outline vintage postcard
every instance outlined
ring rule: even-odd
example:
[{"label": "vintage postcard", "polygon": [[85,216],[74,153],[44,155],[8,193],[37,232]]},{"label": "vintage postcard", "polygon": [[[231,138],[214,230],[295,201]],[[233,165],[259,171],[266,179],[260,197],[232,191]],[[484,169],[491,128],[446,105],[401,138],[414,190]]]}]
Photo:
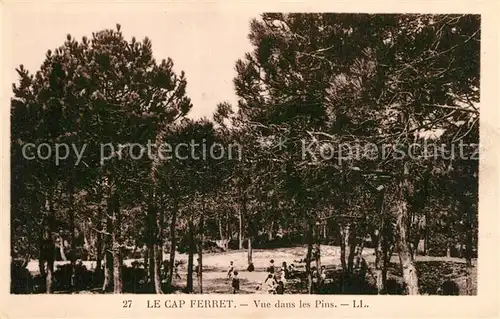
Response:
[{"label": "vintage postcard", "polygon": [[476,1],[405,2],[387,1],[329,2],[119,1],[3,1],[2,6],[2,110],[1,277],[0,318],[356,318],[494,318],[499,316],[498,190],[499,186],[498,2]]}]

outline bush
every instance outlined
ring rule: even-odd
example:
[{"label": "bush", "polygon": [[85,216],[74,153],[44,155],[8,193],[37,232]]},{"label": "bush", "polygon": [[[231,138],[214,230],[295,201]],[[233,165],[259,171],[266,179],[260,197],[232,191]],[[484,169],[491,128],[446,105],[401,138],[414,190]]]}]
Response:
[{"label": "bush", "polygon": [[449,294],[455,291],[450,282],[454,278],[460,277],[466,274],[465,264],[449,262],[429,261],[431,262],[416,262],[415,264],[419,277],[419,288],[422,293],[429,294],[436,294],[444,292]]},{"label": "bush", "polygon": [[239,241],[237,240],[230,240],[228,244],[228,249],[232,250],[236,250],[239,249]]},{"label": "bush", "polygon": [[440,294],[445,295],[460,295],[460,289],[458,285],[458,284],[451,280],[446,280],[448,281],[443,282],[439,290],[438,290]]},{"label": "bush", "polygon": [[252,272],[256,269],[255,268],[253,264],[254,263],[250,263],[247,268],[247,271]]},{"label": "bush", "polygon": [[427,250],[427,254],[430,256],[436,256],[440,257],[442,256],[446,256],[446,254],[448,239],[446,235],[441,233],[432,233],[429,242],[429,246]]},{"label": "bush", "polygon": [[[54,290],[67,290],[71,289],[72,273],[72,264],[68,263],[63,265],[57,266],[57,267],[54,273]],[[93,272],[87,270],[87,268],[83,265],[75,264],[75,278],[74,282],[75,284],[74,288],[78,290],[83,290],[91,287],[93,280],[94,276]]]},{"label": "bush", "polygon": [[[252,241],[252,245],[254,248],[263,249],[281,248],[286,247],[291,247],[303,244],[304,242],[304,235],[300,233],[288,233],[280,237],[275,237],[270,241],[267,234],[262,234],[257,237]],[[248,248],[248,241],[245,241],[243,245],[245,249]]]},{"label": "bush", "polygon": [[397,280],[393,278],[391,278],[387,280],[386,285],[386,293],[390,295],[402,295],[405,293],[405,289],[404,285]]},{"label": "bush", "polygon": [[147,275],[145,268],[140,268],[136,265],[135,265],[131,267],[123,267],[122,273],[123,275],[123,286],[125,291],[133,293],[141,292],[145,290]]},{"label": "bush", "polygon": [[19,261],[13,260],[11,263],[11,294],[27,294],[32,293],[33,289],[33,279],[28,269]]}]

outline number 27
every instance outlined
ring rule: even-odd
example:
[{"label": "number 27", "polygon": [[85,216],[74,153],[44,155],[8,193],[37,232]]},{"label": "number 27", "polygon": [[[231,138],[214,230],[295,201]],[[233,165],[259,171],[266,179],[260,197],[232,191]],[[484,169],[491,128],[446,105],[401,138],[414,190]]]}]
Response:
[{"label": "number 27", "polygon": [[131,308],[132,302],[132,300],[123,300],[123,308]]}]

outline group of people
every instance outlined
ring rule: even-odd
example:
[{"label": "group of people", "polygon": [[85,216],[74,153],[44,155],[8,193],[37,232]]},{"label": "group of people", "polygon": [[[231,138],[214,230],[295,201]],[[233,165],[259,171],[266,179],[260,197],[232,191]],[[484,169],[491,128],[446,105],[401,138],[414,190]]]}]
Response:
[{"label": "group of people", "polygon": [[240,283],[238,275],[239,274],[237,270],[234,269],[234,266],[233,261],[230,261],[230,263],[227,274],[227,277],[230,281],[231,279],[231,285],[233,293],[234,294],[238,293],[240,288]]},{"label": "group of people", "polygon": [[326,268],[323,264],[319,270],[315,267],[313,267],[312,271],[313,285],[313,289],[316,290],[321,289],[324,287],[326,280]]},{"label": "group of people", "polygon": [[268,274],[266,279],[264,280],[264,284],[267,289],[267,293],[272,294],[284,294],[285,289],[285,285],[287,281],[290,277],[290,271],[293,266],[287,267],[286,262],[283,262],[280,269],[276,269],[274,265],[274,260],[271,259],[269,265],[266,269]]},{"label": "group of people", "polygon": [[286,262],[283,262],[281,267],[278,270],[275,266],[274,261],[272,258],[269,265],[266,270],[267,271],[267,275],[264,281],[261,285],[257,287],[258,291],[261,287],[265,287],[267,293],[272,294],[284,294],[285,290],[285,285],[288,279],[295,277],[296,270],[293,264],[290,264],[288,267]]},{"label": "group of people", "polygon": [[[265,279],[263,283],[257,287],[258,291],[261,287],[265,287],[267,292],[271,294],[284,294],[285,288],[286,279],[288,279],[290,273],[294,273],[295,271],[293,264],[288,268],[286,262],[284,262],[280,270],[276,272],[276,268],[274,264],[274,260],[270,260],[270,264],[267,268],[267,274]],[[227,279],[231,281],[231,286],[233,294],[239,293],[240,288],[240,280],[238,276],[239,274],[237,270],[235,270],[233,261],[230,261],[227,273]]]},{"label": "group of people", "polygon": [[[269,274],[264,283],[268,283],[268,292],[274,294],[283,294],[284,289],[284,285],[287,279],[296,277],[297,271],[292,263],[287,267],[286,261],[285,263],[284,261],[280,270],[277,275],[275,275],[274,260],[271,260],[268,269]],[[313,285],[315,289],[321,289],[325,284],[327,276],[326,273],[326,267],[321,265],[320,270],[313,266],[312,273]]]},{"label": "group of people", "polygon": [[[270,294],[285,294],[285,286],[288,280],[296,277],[298,272],[294,265],[294,264],[287,265],[286,261],[282,263],[281,267],[276,267],[273,259],[270,259],[269,265],[266,269],[266,277],[262,283],[257,286],[256,290],[261,290]],[[233,261],[231,261],[227,272],[227,277],[231,282],[231,286],[233,294],[239,293],[240,288],[240,280],[238,276],[239,272],[235,269]],[[324,286],[326,278],[326,270],[325,266],[321,266],[320,270],[313,267],[312,271],[314,286],[319,288]]]}]

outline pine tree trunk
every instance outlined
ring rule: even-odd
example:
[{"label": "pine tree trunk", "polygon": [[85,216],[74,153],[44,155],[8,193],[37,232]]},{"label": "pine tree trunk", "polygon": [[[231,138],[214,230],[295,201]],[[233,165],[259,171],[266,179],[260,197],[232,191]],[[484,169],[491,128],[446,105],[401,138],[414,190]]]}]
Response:
[{"label": "pine tree trunk", "polygon": [[357,238],[355,232],[351,231],[349,235],[348,242],[348,249],[349,253],[347,263],[348,274],[352,276],[354,269],[354,261],[356,253]]},{"label": "pine tree trunk", "polygon": [[382,248],[382,231],[376,230],[372,236],[375,241],[375,267],[376,285],[378,294],[384,294],[385,290],[385,287],[383,279],[383,264],[384,260]]},{"label": "pine tree trunk", "polygon": [[393,247],[390,249],[388,241],[388,234],[386,233],[389,228],[387,227],[389,226],[383,226],[387,228],[383,228],[384,232],[382,234],[382,259],[383,257],[382,264],[382,280],[384,288],[384,291],[387,291],[387,276],[388,270],[392,256]]},{"label": "pine tree trunk", "polygon": [[117,294],[123,294],[122,266],[121,265],[122,263],[120,243],[113,243],[113,252],[112,256],[113,260],[113,283],[114,293]]},{"label": "pine tree trunk", "polygon": [[254,263],[253,262],[253,254],[252,241],[254,233],[253,230],[253,226],[252,222],[248,216],[247,205],[247,197],[246,193],[243,193],[242,200],[242,206],[240,214],[240,235],[242,231],[241,221],[243,216],[248,219],[247,220],[247,234],[248,238],[247,241],[248,245],[247,250],[247,256],[248,266],[249,266]]},{"label": "pine tree trunk", "polygon": [[247,208],[247,194],[240,189],[241,205],[241,207],[239,211],[239,219],[240,227],[239,232],[240,240],[240,244],[241,250],[243,247],[242,243],[242,239],[243,233],[242,235],[243,227],[242,225],[243,221],[243,217],[247,219],[247,232],[249,247],[249,255],[248,260],[249,258],[249,265],[252,261],[251,250],[251,238],[253,234],[251,229],[249,229],[250,224],[251,220],[249,218]]},{"label": "pine tree trunk", "polygon": [[154,289],[154,267],[155,263],[154,258],[154,242],[155,230],[154,232],[155,225],[155,221],[153,215],[153,209],[152,204],[153,200],[150,196],[150,203],[147,208],[146,216],[146,236],[147,258],[147,262],[145,262],[145,268],[147,275],[147,281],[149,289]]},{"label": "pine tree trunk", "polygon": [[113,227],[113,234],[112,238],[113,242],[113,273],[114,293],[119,294],[123,293],[122,263],[122,256],[121,233],[121,219],[120,204],[116,192],[112,197],[113,203],[113,213],[114,211],[113,220],[114,220]]},{"label": "pine tree trunk", "polygon": [[273,235],[274,225],[274,221],[272,221],[270,225],[270,228],[268,230],[268,240],[271,241],[273,240]]},{"label": "pine tree trunk", "polygon": [[247,259],[248,265],[252,264],[253,262],[253,258],[252,241],[252,237],[249,236],[247,240],[248,245],[247,250]]},{"label": "pine tree trunk", "polygon": [[176,229],[178,209],[178,204],[177,199],[176,197],[174,204],[171,221],[170,228],[171,243],[169,261],[169,271],[167,279],[167,287],[171,287],[172,285],[174,273],[175,262],[176,244],[177,246],[176,237]]},{"label": "pine tree trunk", "polygon": [[157,242],[154,246],[154,286],[156,294],[163,294],[161,283],[161,278],[160,274],[161,270],[162,252],[162,250],[161,246]]},{"label": "pine tree trunk", "polygon": [[409,295],[419,295],[418,284],[418,279],[412,256],[404,235],[404,230],[405,226],[401,225],[400,220],[397,223],[397,237],[396,239],[400,262],[403,272],[403,278]]},{"label": "pine tree trunk", "polygon": [[466,295],[473,295],[472,270],[473,266],[472,263],[473,237],[473,215],[474,213],[471,206],[466,199],[464,205],[464,210],[466,217],[466,221],[465,225],[466,231],[466,250],[465,254],[466,264]]},{"label": "pine tree trunk", "polygon": [[355,267],[357,270],[360,266],[361,261],[363,257],[362,254],[363,254],[364,244],[364,239],[360,239],[359,241],[359,245],[355,248],[357,249],[356,254],[356,262]]},{"label": "pine tree trunk", "polygon": [[[44,238],[46,228],[44,224],[39,230],[38,233],[38,251],[39,253],[38,258],[38,262],[39,272],[41,277],[44,278],[46,277],[45,262]],[[35,196],[32,200],[32,212],[33,216],[36,216],[39,212],[40,208],[37,201]]]},{"label": "pine tree trunk", "polygon": [[134,247],[132,251],[131,255],[133,259],[137,259],[135,258],[137,251],[138,247],[138,243],[137,240],[135,240]]},{"label": "pine tree trunk", "polygon": [[54,261],[53,257],[51,260],[50,257],[47,261],[46,283],[46,293],[50,294],[51,293],[53,292],[52,287],[53,282],[54,266]]},{"label": "pine tree trunk", "polygon": [[405,195],[408,188],[407,183],[407,177],[409,173],[409,169],[407,163],[405,163],[404,168],[403,179],[399,184],[396,193],[396,202],[395,200],[396,208],[396,232],[395,236],[400,262],[402,268],[403,278],[407,291],[408,295],[419,295],[418,281],[418,277],[409,245],[407,228],[408,224],[408,209]]},{"label": "pine tree trunk", "polygon": [[45,207],[47,212],[47,216],[46,216],[42,240],[43,240],[42,246],[43,248],[43,256],[42,260],[45,260],[47,264],[46,275],[46,293],[53,293],[53,285],[54,263],[55,244],[53,238],[55,218],[53,209],[52,198],[48,197],[46,200]]},{"label": "pine tree trunk", "polygon": [[45,263],[46,261],[44,255],[45,254],[43,245],[44,241],[44,230],[42,230],[40,236],[39,240],[40,244],[39,245],[39,256],[38,263],[40,275],[43,278],[47,277],[46,276],[46,267]]},{"label": "pine tree trunk", "polygon": [[349,229],[350,229],[349,225],[342,225],[341,223],[340,228],[340,256],[342,269],[344,273],[348,273],[347,258],[347,254],[346,250],[348,249],[349,236],[350,238]]},{"label": "pine tree trunk", "polygon": [[311,267],[312,256],[313,244],[313,227],[312,223],[309,219],[307,222],[307,228],[308,226],[306,237],[307,244],[306,265],[306,272],[308,280],[308,293],[311,294],[313,293],[313,281]]},{"label": "pine tree trunk", "polygon": [[388,270],[392,257],[394,246],[389,248],[389,244],[387,239],[386,234],[383,234],[382,243],[382,252],[383,262],[382,275],[383,283],[386,290],[387,288],[387,276]]},{"label": "pine tree trunk", "polygon": [[314,232],[315,248],[314,246],[315,256],[316,267],[318,270],[318,275],[321,268],[321,251],[320,238],[319,229],[315,229],[317,230]]},{"label": "pine tree trunk", "polygon": [[318,242],[316,242],[315,247],[315,255],[316,267],[318,270],[321,269],[321,250],[320,243]]},{"label": "pine tree trunk", "polygon": [[239,224],[238,237],[239,249],[242,250],[243,248],[243,238],[242,227],[243,229],[242,220],[242,213],[241,209],[238,209],[238,218]]},{"label": "pine tree trunk", "polygon": [[152,238],[151,240],[151,245],[149,249],[147,250],[149,251],[148,258],[149,256],[148,265],[148,271],[147,269],[148,275],[148,285],[150,290],[153,291],[154,289],[154,281],[155,273],[154,275],[155,261],[155,254],[154,252],[155,246],[152,242]]},{"label": "pine tree trunk", "polygon": [[104,279],[102,291],[106,292],[110,292],[113,287],[113,257],[112,248],[113,250],[112,244],[113,224],[112,216],[113,212],[113,208],[109,201],[108,199],[106,219],[106,233],[104,239]]},{"label": "pine tree trunk", "polygon": [[228,250],[229,248],[229,241],[230,243],[233,239],[233,235],[232,231],[230,218],[229,213],[230,212],[226,212],[226,219],[225,217],[226,223],[226,237],[228,240]]},{"label": "pine tree trunk", "polygon": [[[473,288],[472,275],[472,268],[473,268],[471,255],[472,257],[472,236],[469,235],[471,234],[467,234],[468,239],[467,237],[466,258],[466,294],[469,295],[473,295],[472,286]],[[470,232],[472,231],[467,231]]]},{"label": "pine tree trunk", "polygon": [[406,229],[406,237],[408,245],[408,247],[412,260],[414,260],[415,254],[415,250],[413,246],[414,244],[413,239],[413,235],[412,222],[413,216],[412,212],[407,209],[407,213],[406,224],[407,222]]},{"label": "pine tree trunk", "polygon": [[72,181],[71,180],[68,187],[69,207],[70,230],[71,234],[70,236],[71,248],[70,258],[71,268],[71,289],[75,289],[76,272],[75,274],[76,268],[76,236],[75,213],[73,200],[73,196],[74,190]]},{"label": "pine tree trunk", "polygon": [[[148,208],[149,236],[149,248],[148,246],[150,260],[149,263],[149,278],[153,283],[156,294],[162,294],[160,271],[163,257],[160,251],[162,251],[163,243],[161,233],[161,229],[158,229],[157,225],[163,225],[163,215],[158,218],[157,205],[157,200],[155,190],[158,189],[158,183],[157,170],[161,162],[159,157],[155,156],[152,160],[150,171],[150,177],[152,185],[150,189],[150,207]],[[167,123],[160,123],[155,138],[155,144],[158,148],[163,142],[164,138],[167,133]],[[175,253],[175,234],[176,220],[175,220],[177,212],[174,212],[174,216],[172,219],[172,226],[174,230],[172,237],[172,245]],[[167,277],[167,286],[170,288],[172,281],[172,276]],[[172,263],[170,264],[170,274],[173,274]],[[171,258],[176,256],[171,253]]]},{"label": "pine tree trunk", "polygon": [[[95,246],[91,245],[92,237],[90,233],[88,232],[85,221],[83,224],[82,222],[82,231],[84,243],[83,245],[84,250],[87,252],[88,260],[96,259],[95,258],[95,257],[92,246],[93,247]],[[90,235],[90,239],[89,241],[89,237]]]},{"label": "pine tree trunk", "polygon": [[158,282],[160,286],[160,290],[162,286],[161,281],[161,267],[163,263],[163,258],[164,258],[163,254],[164,250],[163,251],[164,243],[164,235],[163,231],[165,223],[165,214],[163,209],[162,208],[159,212],[158,217],[158,224],[159,226],[157,230],[158,238],[158,254],[157,258],[158,276]]},{"label": "pine tree trunk", "polygon": [[67,261],[67,257],[64,251],[64,240],[60,234],[59,239],[59,249],[61,257],[61,258],[63,261]]},{"label": "pine tree trunk", "polygon": [[423,255],[428,255],[428,250],[430,231],[430,214],[429,209],[425,209],[425,227],[424,232],[425,230],[424,239],[424,244]]},{"label": "pine tree trunk", "polygon": [[198,256],[198,279],[199,293],[202,294],[203,292],[203,279],[202,281],[203,273],[203,264],[202,259],[203,255],[204,233],[204,206],[203,208],[203,212],[200,217],[199,234]]},{"label": "pine tree trunk", "polygon": [[[149,249],[147,245],[146,243],[146,245],[144,251],[144,257],[143,255],[144,268],[146,272],[146,277],[150,276],[149,275],[148,268],[149,270]],[[150,278],[147,278],[147,282],[149,279]],[[147,238],[146,241],[147,242]]]},{"label": "pine tree trunk", "polygon": [[161,222],[163,216],[159,216],[157,209],[157,200],[153,189],[150,195],[150,203],[148,207],[148,214],[150,245],[150,261],[149,265],[151,282],[153,285],[154,290],[156,294],[163,294],[160,275],[161,271],[161,264],[163,257],[161,253],[162,247],[162,242],[160,230],[158,226]]},{"label": "pine tree trunk", "polygon": [[386,259],[384,245],[385,239],[388,234],[385,233],[386,223],[385,219],[384,210],[385,188],[382,188],[377,195],[377,199],[376,204],[377,213],[380,217],[381,221],[379,229],[375,229],[372,235],[372,239],[375,240],[375,262],[376,284],[378,294],[385,294],[386,290],[386,282],[387,268],[385,264]]},{"label": "pine tree trunk", "polygon": [[219,234],[221,241],[224,241],[225,237],[224,236],[222,222],[222,218],[219,214],[217,218],[219,230]]},{"label": "pine tree trunk", "polygon": [[194,254],[196,250],[196,247],[194,237],[194,227],[193,223],[192,218],[189,218],[188,225],[188,236],[189,240],[188,259],[187,280],[187,285],[186,289],[188,293],[192,293],[193,291],[193,276],[194,258]]},{"label": "pine tree trunk", "polygon": [[[95,275],[100,276],[102,265],[102,234],[99,232],[97,232],[96,237],[97,237],[96,246],[96,264]],[[98,209],[97,224],[96,226],[98,230],[101,230],[102,224],[102,208],[99,204]]]}]

